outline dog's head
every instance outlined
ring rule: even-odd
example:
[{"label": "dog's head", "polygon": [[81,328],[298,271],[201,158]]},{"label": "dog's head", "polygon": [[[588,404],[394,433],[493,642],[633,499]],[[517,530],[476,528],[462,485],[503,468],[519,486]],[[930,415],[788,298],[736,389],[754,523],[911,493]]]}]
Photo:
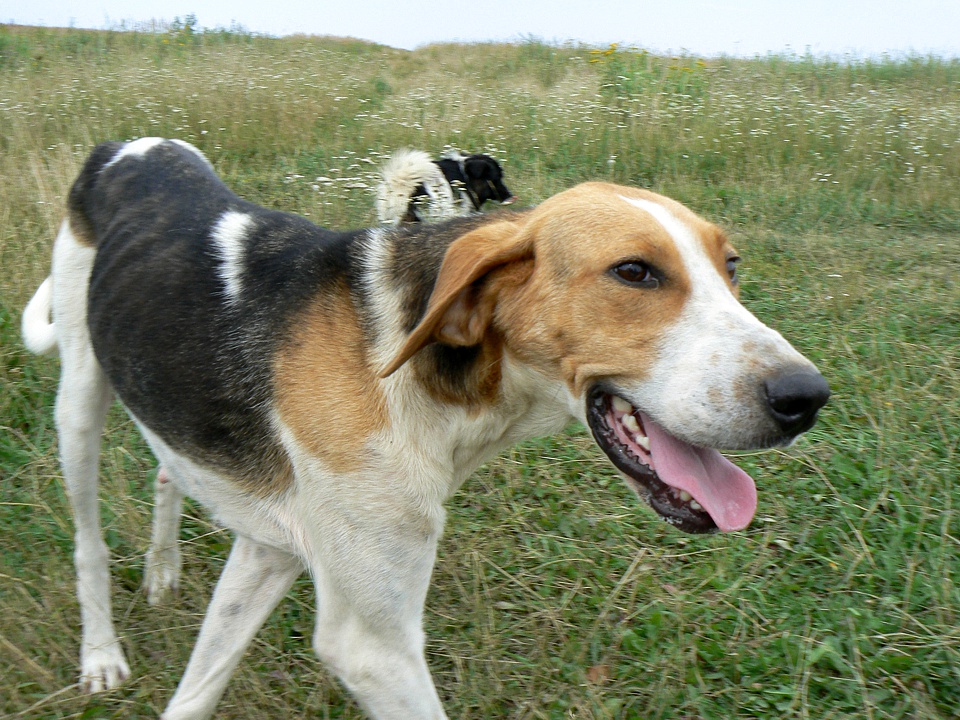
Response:
[{"label": "dog's head", "polygon": [[830,393],[824,378],[782,336],[759,321],[740,304],[736,252],[722,231],[676,202],[647,191],[592,182],[557,195],[530,212],[487,224],[453,241],[447,252],[425,314],[385,373],[391,373],[424,346],[433,342],[468,346],[495,341],[509,360],[532,368],[555,385],[555,392],[567,399],[571,413],[589,426],[598,444],[631,485],[666,520],[689,532],[741,529],[750,523],[757,505],[754,481],[716,450],[765,448],[787,444],[811,427]]},{"label": "dog's head", "polygon": [[472,154],[463,159],[463,171],[465,178],[465,182],[477,210],[487,201],[491,200],[504,204],[509,204],[515,199],[513,195],[503,182],[503,172],[501,167],[495,159],[485,154]]}]

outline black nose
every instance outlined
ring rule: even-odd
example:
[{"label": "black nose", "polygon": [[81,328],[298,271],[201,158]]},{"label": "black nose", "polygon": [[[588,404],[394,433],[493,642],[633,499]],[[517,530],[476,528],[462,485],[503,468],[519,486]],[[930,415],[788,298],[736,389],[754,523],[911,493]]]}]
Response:
[{"label": "black nose", "polygon": [[785,434],[796,435],[807,430],[814,424],[818,410],[826,403],[830,395],[830,389],[822,375],[815,371],[802,370],[782,374],[765,380],[765,388],[770,414]]}]

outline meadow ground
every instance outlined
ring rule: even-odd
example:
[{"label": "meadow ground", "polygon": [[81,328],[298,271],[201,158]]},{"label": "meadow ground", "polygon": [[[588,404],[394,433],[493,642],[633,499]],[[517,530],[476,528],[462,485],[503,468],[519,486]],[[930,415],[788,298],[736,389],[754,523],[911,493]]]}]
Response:
[{"label": "meadow ground", "polygon": [[[48,270],[50,249],[69,185],[88,151],[101,140],[160,135],[193,141],[239,195],[341,229],[373,222],[372,178],[382,157],[401,146],[490,152],[501,160],[510,187],[529,205],[582,180],[599,178],[648,187],[676,198],[726,227],[742,255],[743,302],[820,365],[835,392],[817,427],[789,450],[743,455],[736,460],[759,480],[760,510],[749,530],[726,536],[683,536],[637,503],[583,429],[521,445],[480,470],[453,499],[427,608],[428,659],[451,718],[726,720],[730,718],[953,718],[960,707],[960,363],[960,63],[927,58],[872,61],[771,57],[749,60],[654,57],[636,49],[557,47],[532,41],[513,45],[432,46],[409,52],[331,38],[262,39],[239,30],[202,32],[183,23],[151,32],[59,31],[0,26],[0,674],[0,716],[12,718],[154,718],[174,690],[231,538],[194,506],[186,507],[184,586],[177,604],[149,609],[139,586],[149,530],[153,460],[121,410],[111,413],[102,462],[102,514],[114,559],[115,611],[134,675],[120,690],[92,698],[76,693],[79,612],[73,592],[71,521],[58,472],[52,415],[58,361],[29,356],[19,340],[19,311]],[[310,648],[312,591],[302,579],[258,635],[221,703],[217,718],[360,718],[359,710],[314,658]]]}]

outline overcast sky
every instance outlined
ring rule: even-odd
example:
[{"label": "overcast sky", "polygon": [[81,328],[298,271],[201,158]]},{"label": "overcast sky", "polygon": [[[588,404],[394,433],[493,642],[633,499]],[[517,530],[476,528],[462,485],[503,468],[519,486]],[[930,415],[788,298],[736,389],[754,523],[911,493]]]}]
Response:
[{"label": "overcast sky", "polygon": [[23,0],[2,3],[0,21],[33,25],[111,28],[121,24],[196,15],[200,27],[228,27],[235,22],[254,32],[276,35],[296,33],[350,36],[409,50],[431,42],[539,39],[560,42],[573,40],[599,46],[617,42],[661,52],[685,51],[698,55],[734,54],[747,55],[786,52],[860,56],[926,54],[960,57],[960,0],[656,0],[510,0],[284,0],[278,3],[259,0]]}]

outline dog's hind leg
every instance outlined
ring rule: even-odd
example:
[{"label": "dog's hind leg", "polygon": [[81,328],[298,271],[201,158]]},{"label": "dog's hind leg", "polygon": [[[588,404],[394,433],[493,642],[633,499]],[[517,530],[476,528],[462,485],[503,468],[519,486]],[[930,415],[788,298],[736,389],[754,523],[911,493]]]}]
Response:
[{"label": "dog's hind leg", "polygon": [[292,555],[238,535],[217,585],[203,621],[199,635],[185,672],[174,695],[162,716],[162,720],[202,720],[210,717],[232,674],[252,638],[304,568],[302,562]]},{"label": "dog's hind leg", "polygon": [[183,495],[168,476],[165,468],[161,466],[158,470],[155,485],[155,501],[151,545],[146,556],[144,584],[149,605],[163,604],[171,595],[176,595],[179,589],[179,581],[181,566],[181,558],[178,541],[181,508]]},{"label": "dog's hind leg", "polygon": [[61,376],[55,412],[63,474],[75,524],[75,543],[74,558],[77,575],[77,591],[82,618],[81,687],[88,692],[97,692],[115,687],[130,674],[112,622],[109,569],[109,551],[102,537],[97,492],[101,434],[112,395],[105,375],[94,354],[86,321],[88,283],[95,253],[94,248],[78,241],[71,231],[68,222],[64,222],[55,244],[53,261],[54,315],[61,358]]}]

